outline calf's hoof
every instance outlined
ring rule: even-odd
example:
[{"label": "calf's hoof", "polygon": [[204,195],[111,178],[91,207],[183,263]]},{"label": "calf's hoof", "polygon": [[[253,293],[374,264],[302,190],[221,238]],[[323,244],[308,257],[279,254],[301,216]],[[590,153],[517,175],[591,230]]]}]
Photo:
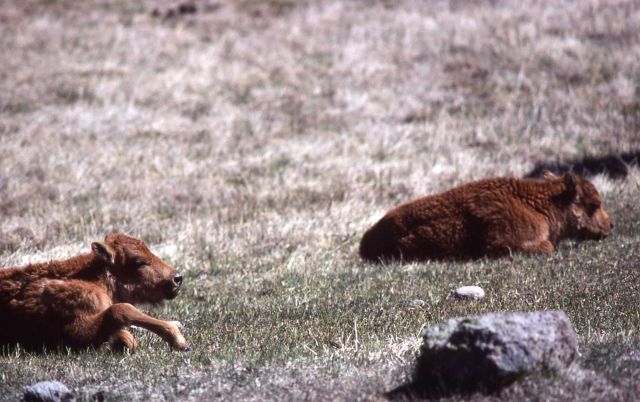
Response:
[{"label": "calf's hoof", "polygon": [[181,351],[190,351],[191,349],[189,344],[185,338],[181,335],[179,335],[172,343],[171,345],[173,349]]},{"label": "calf's hoof", "polygon": [[190,349],[189,344],[185,337],[181,334],[180,328],[182,328],[182,324],[177,321],[170,321],[169,324],[172,328],[173,337],[169,342],[172,348],[176,350],[183,351],[189,351]]},{"label": "calf's hoof", "polygon": [[124,352],[128,351],[132,353],[138,349],[138,344],[137,342],[131,333],[123,331],[114,338],[111,343],[111,348],[112,350],[124,353]]}]

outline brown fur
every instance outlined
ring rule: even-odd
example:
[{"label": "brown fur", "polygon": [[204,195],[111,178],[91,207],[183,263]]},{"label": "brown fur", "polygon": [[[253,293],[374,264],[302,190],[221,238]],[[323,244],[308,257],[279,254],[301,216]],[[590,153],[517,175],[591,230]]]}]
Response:
[{"label": "brown fur", "polygon": [[0,345],[19,343],[29,349],[48,347],[69,347],[73,348],[96,347],[109,341],[117,348],[136,349],[137,343],[126,327],[134,325],[150,330],[160,336],[174,348],[182,350],[188,349],[188,344],[175,323],[155,319],[139,311],[133,304],[142,303],[156,303],[176,297],[183,278],[174,269],[152,253],[143,241],[121,234],[106,235],[104,242],[92,243],[92,252],[64,260],[0,269]]},{"label": "brown fur", "polygon": [[586,239],[598,239],[608,236],[612,227],[609,217],[602,207],[600,196],[593,184],[582,177],[568,173],[560,178],[546,171],[543,179],[492,178],[466,184],[439,194],[419,198],[394,208],[365,233],[360,244],[360,256],[367,261],[440,259],[445,258],[476,258],[484,256],[500,256],[515,251],[551,253],[558,242],[565,238]]}]

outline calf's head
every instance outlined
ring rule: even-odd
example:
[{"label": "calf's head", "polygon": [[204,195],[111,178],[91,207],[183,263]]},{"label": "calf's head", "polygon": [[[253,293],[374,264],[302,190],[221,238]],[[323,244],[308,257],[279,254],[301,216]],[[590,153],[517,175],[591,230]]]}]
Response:
[{"label": "calf's head", "polygon": [[114,283],[114,296],[118,302],[141,303],[157,303],[167,299],[172,299],[176,297],[182,283],[182,277],[175,269],[153,254],[142,240],[121,234],[108,234],[102,242],[93,242],[92,251],[99,258],[105,261]]},{"label": "calf's head", "polygon": [[562,177],[558,177],[549,172],[545,172],[543,177],[548,180],[554,180],[562,183],[564,188],[562,193],[560,199],[567,214],[566,220],[569,227],[565,228],[569,236],[581,239],[601,239],[609,235],[613,226],[609,216],[602,206],[601,198],[596,188],[591,182],[584,178],[571,173],[566,173]]}]

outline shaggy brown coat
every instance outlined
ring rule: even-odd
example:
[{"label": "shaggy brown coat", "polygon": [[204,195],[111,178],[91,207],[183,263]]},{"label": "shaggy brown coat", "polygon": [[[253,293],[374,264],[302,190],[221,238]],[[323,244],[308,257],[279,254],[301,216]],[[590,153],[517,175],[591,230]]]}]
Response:
[{"label": "shaggy brown coat", "polygon": [[593,184],[582,177],[569,173],[561,177],[546,172],[542,180],[507,178],[493,178],[465,184],[442,193],[419,198],[394,208],[365,233],[360,244],[359,254],[363,259],[376,262],[390,260],[414,260],[452,258],[466,259],[487,256],[500,256],[515,251],[552,253],[557,242],[565,238],[588,239],[598,239],[608,236],[613,225],[602,207],[600,195]]},{"label": "shaggy brown coat", "polygon": [[143,313],[132,304],[141,303],[156,303],[176,297],[183,279],[174,269],[152,253],[143,241],[121,234],[110,234],[105,237],[104,241],[91,244],[92,252],[64,260],[0,269],[0,345],[19,344],[29,349],[39,349],[43,347],[69,347],[73,348],[96,347],[109,341],[118,349],[127,348],[135,351],[137,343],[127,327],[131,325],[142,327],[159,335],[175,349],[188,350],[188,343],[180,331],[177,323],[158,320]]}]

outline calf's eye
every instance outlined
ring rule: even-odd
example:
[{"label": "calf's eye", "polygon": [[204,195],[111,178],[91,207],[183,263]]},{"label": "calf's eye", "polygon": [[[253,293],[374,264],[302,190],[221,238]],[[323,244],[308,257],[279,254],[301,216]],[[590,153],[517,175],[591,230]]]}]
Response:
[{"label": "calf's eye", "polygon": [[134,260],[134,262],[133,263],[136,268],[140,268],[145,266],[148,265],[146,261],[142,260]]}]

